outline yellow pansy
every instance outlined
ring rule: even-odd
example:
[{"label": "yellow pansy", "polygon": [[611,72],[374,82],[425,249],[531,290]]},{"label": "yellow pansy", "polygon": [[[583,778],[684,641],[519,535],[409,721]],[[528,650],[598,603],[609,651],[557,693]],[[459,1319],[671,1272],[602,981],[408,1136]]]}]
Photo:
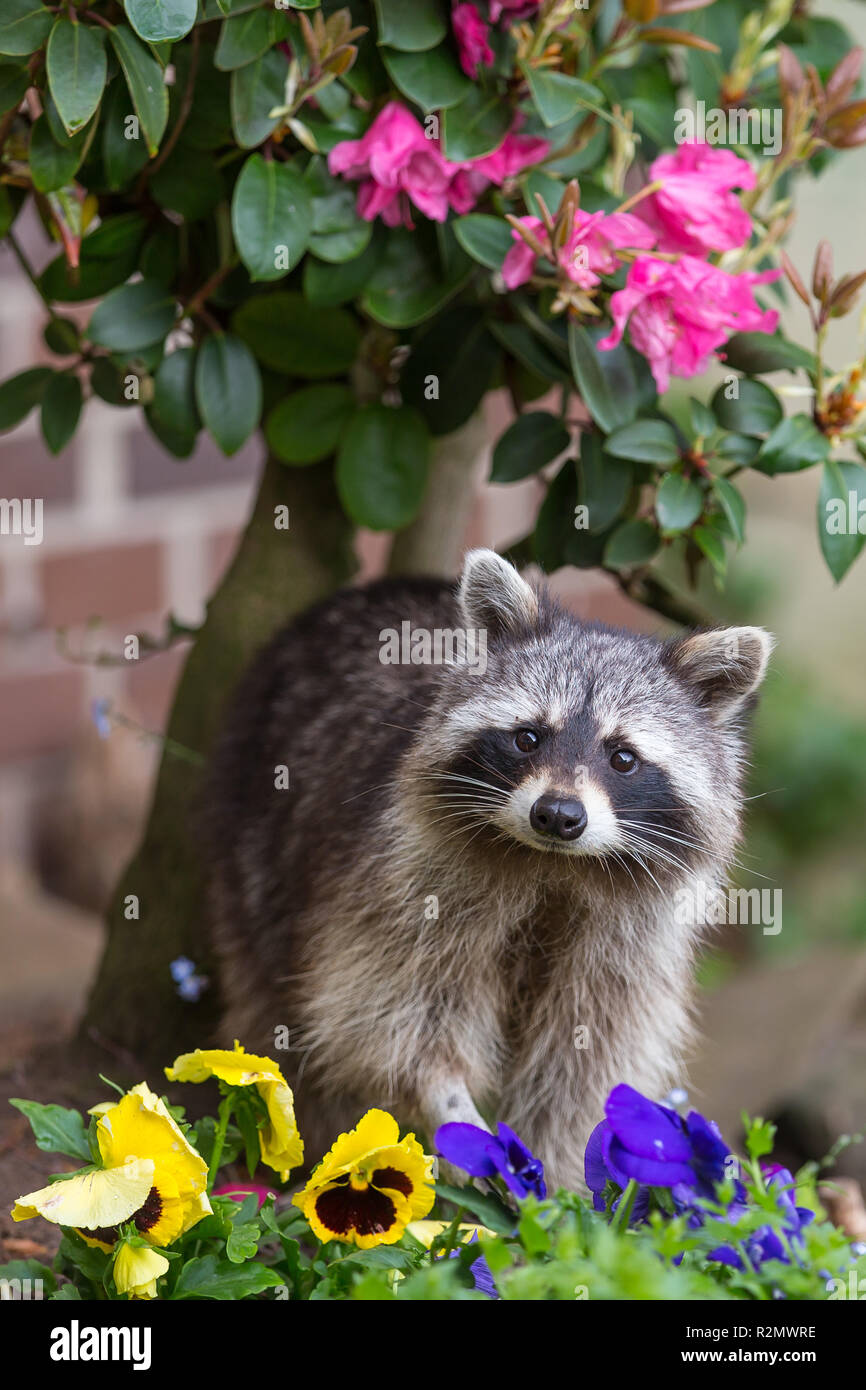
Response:
[{"label": "yellow pansy", "polygon": [[293,1094],[277,1064],[268,1058],[247,1053],[236,1040],[233,1050],[200,1050],[179,1056],[164,1072],[170,1081],[198,1083],[214,1077],[233,1087],[255,1086],[266,1107],[269,1122],[259,1129],[261,1160],[286,1179],[290,1171],[303,1162],[303,1145],[295,1118]]},{"label": "yellow pansy", "polygon": [[292,1199],[306,1216],[314,1233],[323,1242],[338,1238],[364,1248],[397,1242],[411,1220],[425,1217],[434,1203],[433,1158],[426,1155],[412,1133],[400,1140],[397,1122],[389,1113],[372,1108],[352,1131],[341,1135],[313,1173],[305,1188]]},{"label": "yellow pansy", "polygon": [[95,1129],[103,1167],[53,1184],[18,1199],[11,1214],[16,1222],[40,1215],[55,1224],[76,1228],[88,1243],[110,1251],[116,1242],[118,1225],[130,1220],[155,1245],[167,1245],[212,1210],[206,1194],[207,1166],[171,1116],[163,1101],[142,1082],[116,1103],[102,1110]]},{"label": "yellow pansy", "polygon": [[120,1294],[125,1294],[130,1298],[157,1298],[157,1281],[169,1268],[169,1261],[160,1253],[148,1247],[133,1246],[123,1241],[114,1262],[113,1273],[116,1287]]}]

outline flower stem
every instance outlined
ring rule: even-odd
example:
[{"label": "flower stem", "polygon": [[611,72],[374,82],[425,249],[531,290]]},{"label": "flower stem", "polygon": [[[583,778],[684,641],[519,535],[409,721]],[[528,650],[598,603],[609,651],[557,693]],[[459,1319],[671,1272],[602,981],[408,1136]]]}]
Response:
[{"label": "flower stem", "polygon": [[219,1121],[215,1134],[214,1143],[209,1166],[207,1186],[208,1193],[212,1190],[221,1161],[229,1119],[233,1108],[233,1096],[230,1092],[221,1102],[219,1108]]},{"label": "flower stem", "polygon": [[621,1197],[611,1226],[618,1231],[625,1231],[628,1227],[632,1211],[637,1194],[638,1186],[636,1179],[631,1179]]}]

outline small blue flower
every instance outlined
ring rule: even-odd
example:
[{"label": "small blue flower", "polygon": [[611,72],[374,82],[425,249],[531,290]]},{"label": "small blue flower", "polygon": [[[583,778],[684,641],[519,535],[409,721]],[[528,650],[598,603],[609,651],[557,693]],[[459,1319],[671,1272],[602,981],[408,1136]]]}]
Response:
[{"label": "small blue flower", "polygon": [[180,984],[194,974],[195,970],[195,965],[193,961],[185,956],[179,956],[171,962],[169,967],[172,979],[175,983]]},{"label": "small blue flower", "polygon": [[543,1165],[508,1126],[500,1122],[494,1135],[478,1126],[466,1123],[447,1123],[438,1129],[435,1136],[436,1147],[443,1157],[472,1176],[485,1177],[501,1176],[512,1193],[520,1199],[531,1193],[540,1198],[546,1197],[546,1187],[543,1176]]},{"label": "small blue flower", "polygon": [[111,705],[110,699],[102,698],[91,702],[91,718],[100,738],[108,739],[112,731],[112,724],[109,716]]},{"label": "small blue flower", "polygon": [[197,1002],[203,992],[207,988],[209,981],[206,976],[196,974],[195,963],[187,957],[181,955],[171,962],[169,967],[172,978],[177,987],[176,993],[186,1002]]}]

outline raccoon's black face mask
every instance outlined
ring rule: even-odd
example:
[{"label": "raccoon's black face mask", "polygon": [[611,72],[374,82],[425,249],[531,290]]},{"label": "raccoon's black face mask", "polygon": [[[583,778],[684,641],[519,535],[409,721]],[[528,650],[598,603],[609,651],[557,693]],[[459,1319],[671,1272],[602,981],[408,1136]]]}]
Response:
[{"label": "raccoon's black face mask", "polygon": [[469,553],[458,596],[461,621],[476,634],[484,633],[486,669],[459,668],[451,674],[434,743],[438,803],[452,802],[445,833],[458,833],[461,818],[490,828],[539,852],[652,862],[658,867],[683,868],[732,840],[739,817],[744,715],[765,672],[772,641],[760,628],[738,628],[699,633],[667,643],[579,621],[532,587],[493,551]]}]

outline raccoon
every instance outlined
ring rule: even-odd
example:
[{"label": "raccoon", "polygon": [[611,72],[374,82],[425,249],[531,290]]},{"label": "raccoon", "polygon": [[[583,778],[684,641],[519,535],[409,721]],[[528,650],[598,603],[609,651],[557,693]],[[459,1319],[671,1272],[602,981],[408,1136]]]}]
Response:
[{"label": "raccoon", "polygon": [[[552,1184],[581,1185],[583,1148],[611,1087],[622,1080],[658,1098],[679,1078],[691,1032],[690,985],[702,928],[683,902],[697,901],[698,884],[721,885],[739,834],[746,718],[767,665],[772,639],[758,627],[709,630],[665,641],[578,620],[491,550],[469,552],[457,592],[446,581],[392,579],[341,592],[284,629],[257,658],[241,684],[214,759],[208,794],[211,910],[228,1005],[225,1035],[266,1051],[286,1028],[301,1132],[316,1156],[369,1105],[380,1105],[430,1136],[442,1121],[506,1120],[543,1159]],[[412,633],[476,634],[448,659],[388,661],[384,648],[407,623]]]}]

